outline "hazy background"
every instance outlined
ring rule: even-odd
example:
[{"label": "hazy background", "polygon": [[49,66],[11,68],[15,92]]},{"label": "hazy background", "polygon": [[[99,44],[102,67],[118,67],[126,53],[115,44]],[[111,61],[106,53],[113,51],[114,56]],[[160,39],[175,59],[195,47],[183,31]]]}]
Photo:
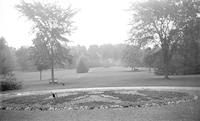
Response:
[{"label": "hazy background", "polygon": [[[57,0],[62,6],[66,6],[71,5],[75,9],[79,11],[73,19],[77,28],[72,34],[73,35],[66,37],[73,41],[68,45],[75,45],[79,44],[87,47],[90,45],[96,44],[98,45],[111,43],[109,44],[116,44],[124,42],[124,40],[128,39],[128,32],[129,28],[128,24],[129,22],[130,14],[126,9],[129,8],[131,0],[73,0]],[[24,17],[19,17],[22,15],[16,10],[15,5],[18,4],[21,0],[0,0],[0,13],[1,17],[0,22],[0,36],[4,36],[8,43],[8,45],[17,48],[24,46],[31,45],[33,36],[31,33],[31,23]]]}]

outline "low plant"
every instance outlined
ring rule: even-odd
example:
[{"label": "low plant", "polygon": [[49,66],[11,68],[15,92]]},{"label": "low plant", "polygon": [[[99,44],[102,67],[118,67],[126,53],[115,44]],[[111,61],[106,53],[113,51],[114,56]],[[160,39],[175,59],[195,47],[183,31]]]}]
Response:
[{"label": "low plant", "polygon": [[0,89],[1,91],[14,90],[21,89],[22,87],[22,83],[17,81],[17,80],[14,76],[13,74],[10,74],[2,77],[1,77],[0,81],[1,79],[0,84]]}]

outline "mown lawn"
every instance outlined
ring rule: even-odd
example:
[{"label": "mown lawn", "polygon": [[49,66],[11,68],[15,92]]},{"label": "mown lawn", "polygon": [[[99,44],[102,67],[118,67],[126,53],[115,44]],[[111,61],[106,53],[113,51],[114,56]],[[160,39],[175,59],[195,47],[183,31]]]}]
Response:
[{"label": "mown lawn", "polygon": [[138,86],[186,86],[199,87],[200,85],[200,75],[175,76],[171,76],[171,80],[167,80],[163,79],[163,76],[156,76],[151,72],[146,71],[144,70],[136,72],[130,72],[129,73],[128,68],[118,67],[110,67],[108,68],[94,68],[90,69],[89,73],[81,74],[77,74],[75,70],[56,70],[55,72],[55,76],[59,81],[65,83],[65,85],[64,86],[60,84],[56,85],[51,85],[48,83],[48,79],[50,79],[50,70],[44,71],[43,74],[43,79],[41,82],[39,79],[39,72],[15,72],[18,79],[18,80],[23,82],[23,89],[19,91],[38,90],[54,89],[69,88],[80,88],[101,87],[118,87],[125,86],[123,87]]}]

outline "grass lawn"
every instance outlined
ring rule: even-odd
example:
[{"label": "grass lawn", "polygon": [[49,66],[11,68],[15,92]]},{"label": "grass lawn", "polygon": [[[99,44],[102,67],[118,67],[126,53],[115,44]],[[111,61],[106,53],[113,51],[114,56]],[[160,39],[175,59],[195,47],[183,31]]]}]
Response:
[{"label": "grass lawn", "polygon": [[55,76],[59,81],[65,83],[65,85],[50,85],[48,81],[49,78],[50,80],[50,70],[44,71],[43,74],[43,79],[41,82],[39,79],[39,72],[15,72],[16,76],[18,80],[23,82],[23,89],[18,91],[42,90],[52,89],[71,88],[80,88],[101,87],[115,87],[126,86],[124,87],[133,86],[184,86],[199,87],[200,85],[200,75],[175,76],[171,76],[171,80],[167,80],[163,79],[163,76],[155,76],[154,73],[146,71],[130,72],[129,73],[128,68],[118,67],[113,67],[105,68],[101,67],[103,68],[94,68],[90,69],[89,73],[77,74],[75,70],[56,70],[55,72]]}]

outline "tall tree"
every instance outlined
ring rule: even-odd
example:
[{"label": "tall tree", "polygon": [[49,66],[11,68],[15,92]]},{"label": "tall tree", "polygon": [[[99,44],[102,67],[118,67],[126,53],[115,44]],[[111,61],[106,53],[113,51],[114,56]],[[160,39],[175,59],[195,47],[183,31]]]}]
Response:
[{"label": "tall tree", "polygon": [[33,32],[36,36],[36,37],[33,42],[34,46],[37,46],[36,41],[42,41],[43,47],[47,50],[47,54],[49,58],[51,61],[51,78],[53,83],[54,81],[54,66],[57,62],[61,61],[57,57],[55,53],[61,50],[62,44],[63,43],[69,42],[69,40],[65,38],[66,34],[70,35],[72,30],[74,29],[73,24],[72,18],[75,14],[76,12],[69,7],[66,9],[59,6],[54,3],[54,4],[49,3],[33,2],[27,2],[23,1],[18,5],[16,6],[19,11],[30,20],[34,23],[33,28]]},{"label": "tall tree", "polygon": [[[196,4],[196,2],[188,0],[149,0],[141,2],[135,3],[131,6],[131,10],[133,13],[133,19],[131,23],[132,27],[130,33],[131,34],[130,41],[137,44],[144,46],[150,42],[155,44],[155,43],[160,45],[162,49],[164,74],[166,79],[168,79],[168,68],[169,62],[173,54],[177,47],[177,45],[181,39],[183,35],[180,25],[179,26],[180,21],[184,21],[189,17],[196,15],[196,10],[195,6],[189,6],[192,8],[187,8],[186,5],[189,4]],[[186,16],[184,14],[185,11],[190,11],[191,13]]]}]

